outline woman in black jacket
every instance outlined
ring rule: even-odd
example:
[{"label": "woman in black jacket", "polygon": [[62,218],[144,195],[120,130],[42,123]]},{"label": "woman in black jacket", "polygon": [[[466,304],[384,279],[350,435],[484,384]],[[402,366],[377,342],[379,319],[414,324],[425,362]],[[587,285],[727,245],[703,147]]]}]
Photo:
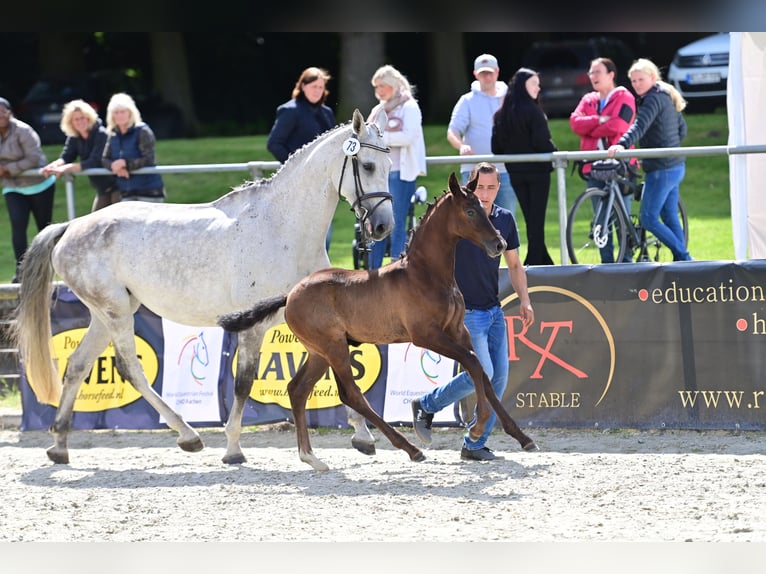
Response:
[{"label": "woman in black jacket", "polygon": [[[540,90],[540,79],[538,73],[528,68],[520,68],[510,80],[508,90],[500,107],[494,115],[491,144],[492,154],[528,154],[552,152],[558,150],[552,140],[547,118],[538,101]],[[554,263],[547,249],[544,230],[552,167],[552,162],[515,162],[505,164],[524,216],[526,225],[527,249],[524,265],[550,265]]]},{"label": "woman in black jacket", "polygon": [[[678,148],[687,133],[687,125],[681,112],[687,104],[675,87],[661,80],[660,71],[654,63],[646,59],[638,59],[630,68],[628,74],[637,97],[638,108],[634,122],[617,143],[607,148],[610,157],[636,143],[643,148]],[[655,158],[644,158],[641,163],[646,175],[642,195],[639,217],[641,225],[671,250],[675,261],[691,261],[678,213],[679,186],[685,175],[685,158],[681,156],[666,156]]]},{"label": "woman in black jacket", "polygon": [[[42,168],[42,174],[59,176],[67,172],[77,172],[88,169],[102,167],[102,154],[107,138],[107,132],[93,107],[81,99],[68,102],[63,108],[60,126],[62,131],[67,137],[60,157]],[[89,176],[90,183],[97,193],[92,205],[92,212],[120,201],[120,194],[116,187],[116,179],[114,175]]]}]

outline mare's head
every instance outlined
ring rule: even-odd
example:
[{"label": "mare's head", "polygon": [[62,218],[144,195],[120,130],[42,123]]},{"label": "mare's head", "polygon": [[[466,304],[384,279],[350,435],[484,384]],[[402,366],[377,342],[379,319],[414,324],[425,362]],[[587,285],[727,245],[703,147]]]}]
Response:
[{"label": "mare's head", "polygon": [[450,231],[460,237],[468,240],[485,250],[490,257],[496,257],[503,253],[507,246],[505,241],[491,222],[487,213],[478,197],[474,192],[478,181],[478,174],[465,186],[460,186],[454,172],[449,175],[448,186],[452,196],[453,214],[450,225]]},{"label": "mare's head", "polygon": [[338,151],[344,155],[338,189],[340,195],[346,199],[361,222],[364,235],[377,241],[389,235],[393,229],[394,221],[391,195],[388,188],[388,178],[391,167],[390,150],[383,140],[383,129],[387,120],[385,112],[381,111],[370,123],[366,123],[357,108],[353,114],[350,128],[342,130],[344,136]]}]

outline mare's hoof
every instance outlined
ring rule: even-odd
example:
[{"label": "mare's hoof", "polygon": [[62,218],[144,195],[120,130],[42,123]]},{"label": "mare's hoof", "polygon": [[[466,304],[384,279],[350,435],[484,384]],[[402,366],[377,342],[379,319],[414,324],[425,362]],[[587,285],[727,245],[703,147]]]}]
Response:
[{"label": "mare's hoof", "polygon": [[49,459],[56,464],[69,464],[69,458],[68,451],[64,450],[64,451],[59,450],[54,446],[47,449],[46,453]]},{"label": "mare's hoof", "polygon": [[230,455],[225,455],[222,459],[223,463],[232,465],[239,464],[244,464],[246,461],[246,457],[241,453]]},{"label": "mare's hoof", "polygon": [[360,452],[366,455],[376,455],[376,450],[374,443],[364,442],[358,439],[352,438],[351,442],[353,447]]},{"label": "mare's hoof", "polygon": [[529,452],[539,451],[540,449],[539,448],[534,441],[530,441],[530,442],[523,446],[523,450]]},{"label": "mare's hoof", "polygon": [[182,441],[180,438],[177,442],[178,446],[184,451],[189,452],[199,452],[204,448],[204,444],[200,437],[195,437],[194,439],[186,441]]},{"label": "mare's hoof", "polygon": [[410,459],[415,462],[421,462],[425,461],[427,457],[426,458],[425,454],[421,451],[414,456]]}]

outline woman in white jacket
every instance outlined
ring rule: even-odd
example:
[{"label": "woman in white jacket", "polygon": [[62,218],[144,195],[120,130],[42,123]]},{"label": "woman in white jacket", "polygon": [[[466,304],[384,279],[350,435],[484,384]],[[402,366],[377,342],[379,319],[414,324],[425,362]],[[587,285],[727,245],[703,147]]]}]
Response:
[{"label": "woman in white jacket", "polygon": [[[376,96],[380,103],[372,109],[369,117],[373,119],[381,108],[387,113],[388,120],[384,133],[384,141],[391,149],[392,168],[389,177],[389,192],[393,195],[394,228],[390,236],[390,254],[392,260],[396,260],[404,250],[407,238],[406,222],[411,200],[416,188],[416,177],[426,174],[426,152],[422,124],[422,114],[414,94],[414,89],[405,76],[395,68],[389,65],[385,65],[377,69],[371,80]],[[381,266],[386,249],[386,240],[375,242],[373,247],[370,268],[377,268]]]}]

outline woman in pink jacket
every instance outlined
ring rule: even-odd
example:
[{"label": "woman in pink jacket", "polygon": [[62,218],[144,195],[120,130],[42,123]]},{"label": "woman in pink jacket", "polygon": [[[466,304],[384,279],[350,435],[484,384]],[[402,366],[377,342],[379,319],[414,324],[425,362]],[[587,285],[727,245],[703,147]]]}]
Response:
[{"label": "woman in pink jacket", "polygon": [[[588,74],[594,91],[584,95],[569,119],[571,128],[580,138],[580,147],[581,151],[605,150],[617,142],[630,126],[635,116],[636,110],[635,98],[627,88],[614,84],[617,71],[614,63],[610,58],[598,57],[591,62]],[[586,178],[586,188],[594,187],[603,188],[605,183],[588,177],[591,165],[585,164],[582,171]],[[602,263],[613,263],[613,252],[611,239],[601,251]],[[622,198],[629,214],[631,206],[631,195],[623,195]],[[633,159],[629,162],[635,167],[639,166],[637,160]]]}]

